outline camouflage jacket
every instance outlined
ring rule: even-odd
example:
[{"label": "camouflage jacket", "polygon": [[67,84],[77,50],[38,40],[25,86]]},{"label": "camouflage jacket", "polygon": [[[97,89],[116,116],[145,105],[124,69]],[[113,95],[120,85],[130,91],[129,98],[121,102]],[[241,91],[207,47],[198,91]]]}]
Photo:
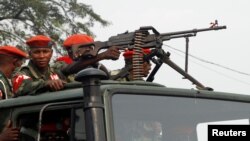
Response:
[{"label": "camouflage jacket", "polygon": [[[67,83],[68,82],[75,82],[75,80],[74,79],[76,74],[68,73],[66,73],[66,74],[61,71],[62,70],[65,68],[67,68],[68,64],[63,61],[56,61],[52,66],[53,69],[56,70],[60,71],[64,76],[66,76]],[[104,65],[100,63],[96,63],[92,65],[87,66],[89,67],[81,68],[84,69],[90,67],[96,68],[101,70],[105,72],[109,78],[110,76],[110,74]],[[72,65],[78,67],[77,63]],[[70,72],[69,70],[68,72]]]},{"label": "camouflage jacket", "polygon": [[[56,61],[51,67],[53,68],[51,69],[57,70],[61,72],[62,69],[68,65],[68,64],[63,61]],[[65,73],[64,75],[63,73],[64,77],[65,75],[67,80],[67,82],[74,82],[75,80],[74,81],[75,75],[76,74],[72,74],[66,76]]]},{"label": "camouflage jacket", "polygon": [[55,70],[49,67],[47,71],[45,73],[41,74],[39,70],[36,68],[32,62],[31,60],[28,65],[20,68],[20,70],[15,73],[12,79],[12,81],[14,94],[17,96],[26,95],[32,95],[43,92],[47,91],[49,90],[45,87],[47,79],[48,80],[53,80],[60,79],[65,80],[65,76],[59,72],[61,71]]},{"label": "camouflage jacket", "polygon": [[9,82],[9,81],[5,75],[0,71],[0,99],[7,99],[12,97],[13,95],[12,91],[12,87],[10,83]]}]

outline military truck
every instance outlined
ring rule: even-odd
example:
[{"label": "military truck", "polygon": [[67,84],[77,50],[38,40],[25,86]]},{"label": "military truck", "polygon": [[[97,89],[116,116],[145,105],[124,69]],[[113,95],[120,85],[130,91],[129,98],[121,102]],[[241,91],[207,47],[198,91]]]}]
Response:
[{"label": "military truck", "polygon": [[82,71],[76,76],[76,81],[82,81],[68,84],[66,89],[61,91],[44,93],[32,96],[23,96],[11,99],[0,101],[1,125],[10,119],[13,123],[14,127],[19,127],[21,132],[20,137],[20,141],[78,141],[180,141],[197,141],[206,139],[207,124],[249,124],[250,104],[250,96],[237,94],[203,90],[170,88],[153,82],[139,81],[124,82],[108,80],[104,80],[105,74],[99,70],[90,68]]},{"label": "military truck", "polygon": [[[166,52],[161,48],[163,41],[182,37],[186,38],[186,46],[188,49],[188,37],[196,36],[197,32],[223,29],[227,26],[215,26],[208,28],[166,33],[161,34],[152,27],[141,27],[138,31],[121,34],[111,37],[107,42],[94,42],[95,48],[87,57],[95,56],[100,49],[107,48],[112,45],[133,48],[139,53],[141,48],[146,47],[154,48],[151,54],[143,57],[157,64],[145,82],[139,78],[134,81],[124,82],[111,80],[107,80],[107,75],[103,71],[92,68],[88,68],[81,71],[75,77],[76,82],[67,84],[64,90],[19,97],[0,101],[0,130],[10,119],[15,127],[20,128],[20,141],[202,141],[207,141],[208,125],[215,124],[249,124],[250,110],[250,96],[230,93],[226,93],[214,91],[210,88],[204,86],[199,82],[187,73],[187,59],[184,71],[169,59],[170,53]],[[171,88],[153,82],[154,75],[163,63],[167,64],[188,79],[197,86],[197,89],[187,89]],[[137,68],[141,65],[140,60],[134,59],[133,65]],[[136,70],[134,74],[140,74],[140,70]],[[148,30],[152,30],[153,34],[148,33]],[[186,59],[189,53],[186,50]],[[139,54],[138,58],[143,56]]]}]

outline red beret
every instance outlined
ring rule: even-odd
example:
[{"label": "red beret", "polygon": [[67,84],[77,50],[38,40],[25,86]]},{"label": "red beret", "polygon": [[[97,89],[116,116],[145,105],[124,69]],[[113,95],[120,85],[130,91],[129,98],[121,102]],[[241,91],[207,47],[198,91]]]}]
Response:
[{"label": "red beret", "polygon": [[87,44],[92,43],[94,42],[93,38],[85,34],[75,34],[70,36],[64,41],[63,46],[66,48],[68,48],[72,46],[72,45],[81,44]]},{"label": "red beret", "polygon": [[[132,57],[134,53],[134,51],[132,50],[126,50],[123,55],[125,59],[127,59],[132,58]],[[150,53],[152,51],[149,49],[142,49],[144,55],[146,55]]]},{"label": "red beret", "polygon": [[7,55],[9,55],[23,58],[27,58],[28,56],[26,53],[19,49],[13,46],[1,46],[0,49],[0,54]]},{"label": "red beret", "polygon": [[27,40],[26,43],[30,48],[38,48],[36,47],[45,48],[51,48],[53,44],[52,40],[48,37],[43,35],[36,35],[38,36],[34,36]]},{"label": "red beret", "polygon": [[57,57],[56,61],[60,61],[64,62],[68,64],[70,64],[74,61],[68,56],[62,56],[58,58]]}]

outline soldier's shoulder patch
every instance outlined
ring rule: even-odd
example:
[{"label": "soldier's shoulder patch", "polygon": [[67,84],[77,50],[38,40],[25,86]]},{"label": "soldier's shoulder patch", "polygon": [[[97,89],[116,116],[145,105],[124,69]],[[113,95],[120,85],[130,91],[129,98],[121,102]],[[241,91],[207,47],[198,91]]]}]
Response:
[{"label": "soldier's shoulder patch", "polygon": [[19,88],[23,82],[25,80],[30,79],[32,78],[26,75],[20,74],[15,76],[14,77],[12,81],[14,94],[15,92],[16,94],[16,92]]},{"label": "soldier's shoulder patch", "polygon": [[19,74],[14,77],[14,81],[21,81],[25,79],[30,79],[32,78],[28,76],[23,74]]}]

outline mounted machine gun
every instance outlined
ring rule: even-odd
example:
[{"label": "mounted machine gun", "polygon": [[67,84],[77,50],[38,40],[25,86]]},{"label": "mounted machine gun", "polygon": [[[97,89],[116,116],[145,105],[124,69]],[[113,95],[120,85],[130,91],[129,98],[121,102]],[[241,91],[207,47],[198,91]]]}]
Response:
[{"label": "mounted machine gun", "polygon": [[[211,88],[207,88],[200,83],[187,73],[187,67],[188,45],[188,38],[194,36],[199,32],[214,30],[226,29],[226,26],[218,26],[217,24],[207,28],[197,29],[181,31],[165,33],[159,33],[154,27],[150,26],[141,27],[137,30],[133,32],[126,32],[115,36],[111,36],[108,40],[103,42],[101,41],[97,41],[90,44],[86,44],[82,45],[82,44],[75,45],[76,51],[81,53],[81,47],[92,45],[95,47],[91,51],[86,54],[83,54],[84,57],[91,57],[96,56],[98,52],[102,49],[106,49],[112,46],[116,46],[120,49],[133,49],[135,53],[133,54],[132,65],[133,70],[134,80],[142,80],[142,68],[143,56],[142,48],[153,48],[151,53],[145,57],[157,64],[156,65],[152,72],[147,81],[153,81],[153,77],[154,75],[160,67],[162,63],[168,64],[171,67],[188,79],[200,89],[211,90]],[[170,54],[168,51],[166,54],[162,48],[163,42],[175,38],[186,38],[186,67],[185,71],[183,70],[169,59]],[[158,59],[154,59],[155,55]],[[152,33],[149,32],[152,31]]]}]

